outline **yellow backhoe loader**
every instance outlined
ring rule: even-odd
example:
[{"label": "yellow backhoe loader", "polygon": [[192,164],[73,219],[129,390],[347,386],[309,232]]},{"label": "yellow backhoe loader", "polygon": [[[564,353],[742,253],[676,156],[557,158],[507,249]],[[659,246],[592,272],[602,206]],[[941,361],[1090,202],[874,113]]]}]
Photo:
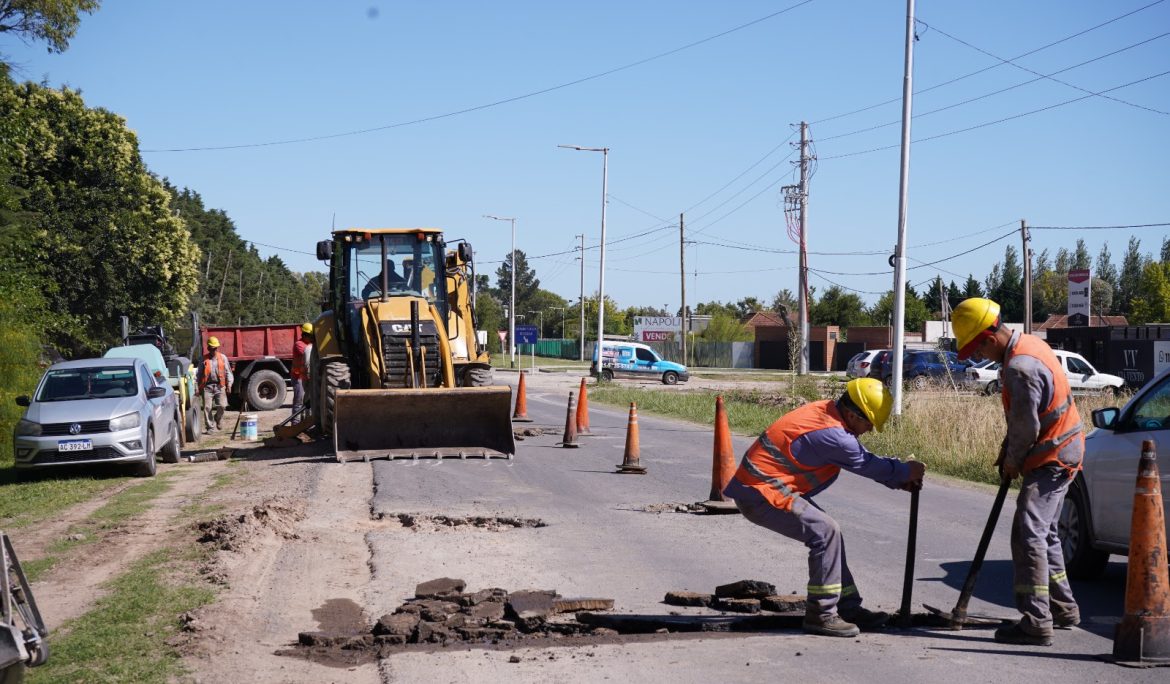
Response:
[{"label": "yellow backhoe loader", "polygon": [[459,240],[449,252],[441,231],[433,228],[339,230],[316,246],[318,258],[329,263],[328,309],[314,323],[315,340],[310,363],[312,414],[321,432],[332,436],[337,460],[414,457],[511,457],[516,450],[510,419],[511,389],[493,385],[489,354],[475,331],[473,258],[470,244]]}]

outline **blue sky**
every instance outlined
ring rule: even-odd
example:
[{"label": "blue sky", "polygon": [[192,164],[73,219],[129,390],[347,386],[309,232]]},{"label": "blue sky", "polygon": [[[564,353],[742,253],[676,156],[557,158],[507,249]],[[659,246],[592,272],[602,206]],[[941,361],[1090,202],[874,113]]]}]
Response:
[{"label": "blue sky", "polygon": [[[896,241],[905,5],[901,0],[801,0],[716,2],[219,2],[108,1],[95,15],[85,16],[68,52],[58,55],[5,38],[0,49],[16,67],[16,78],[81,89],[88,104],[117,112],[137,134],[151,171],[200,193],[208,207],[223,209],[263,254],[278,254],[295,270],[320,270],[311,253],[332,226],[437,226],[474,244],[481,273],[493,273],[510,246],[509,226],[482,215],[517,216],[517,239],[545,288],[573,300],[579,289],[578,234],[586,235],[585,289],[597,290],[602,155],[558,149],[559,144],[610,148],[605,292],[621,305],[678,306],[680,299],[678,214],[687,213],[687,302],[770,297],[783,288],[797,291],[797,257],[786,230],[780,186],[795,182],[795,123],[808,120],[818,162],[809,188],[810,283],[822,292],[832,282],[860,293],[868,304],[893,285],[886,259]],[[1111,226],[1170,222],[1166,166],[1170,153],[1170,57],[1170,1],[989,0],[979,3],[919,2],[909,208],[909,281],[983,279],[1019,232],[975,250],[1017,228],[1021,218],[1036,226]],[[1055,250],[1083,236],[1094,256],[1106,240],[1118,265],[1131,234],[1156,256],[1167,227],[1084,231],[1035,231],[1034,250]],[[959,254],[932,267],[912,267]]]}]

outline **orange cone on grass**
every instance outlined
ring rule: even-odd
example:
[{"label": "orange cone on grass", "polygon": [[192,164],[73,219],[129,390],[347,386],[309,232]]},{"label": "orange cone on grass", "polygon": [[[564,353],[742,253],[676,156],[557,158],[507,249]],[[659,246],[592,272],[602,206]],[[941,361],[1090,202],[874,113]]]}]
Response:
[{"label": "orange cone on grass", "polygon": [[1113,659],[1120,664],[1143,667],[1156,666],[1170,666],[1170,578],[1167,567],[1167,539],[1155,444],[1153,440],[1144,440],[1138,469],[1132,517],[1124,616],[1115,631]]},{"label": "orange cone on grass", "polygon": [[640,464],[640,452],[639,433],[636,404],[631,402],[623,463],[618,466],[618,472],[625,474],[646,474],[646,468]]},{"label": "orange cone on grass", "polygon": [[560,445],[564,448],[579,448],[577,441],[576,423],[575,416],[575,404],[574,393],[570,392],[568,401],[566,422],[564,434]]},{"label": "orange cone on grass", "polygon": [[738,513],[738,508],[733,501],[728,501],[722,492],[734,474],[735,465],[732,442],[728,419],[721,395],[716,400],[713,449],[711,489],[707,501],[700,503],[708,513]]},{"label": "orange cone on grass", "polygon": [[521,371],[519,375],[519,379],[516,399],[514,413],[512,417],[512,422],[533,422],[527,415],[525,372]]},{"label": "orange cone on grass", "polygon": [[582,377],[579,390],[579,400],[576,411],[576,427],[578,435],[592,435],[589,424],[588,404],[586,379]]}]

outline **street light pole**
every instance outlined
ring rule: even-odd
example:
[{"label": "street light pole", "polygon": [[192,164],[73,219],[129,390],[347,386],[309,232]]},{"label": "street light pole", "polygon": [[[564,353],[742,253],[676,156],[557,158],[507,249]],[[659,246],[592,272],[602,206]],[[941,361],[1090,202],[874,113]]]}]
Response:
[{"label": "street light pole", "polygon": [[509,310],[509,359],[512,366],[516,366],[515,321],[516,317],[515,304],[516,265],[515,228],[516,217],[500,217],[492,215],[482,215],[486,218],[501,221],[509,221],[511,225],[511,302]]},{"label": "street light pole", "polygon": [[561,338],[564,339],[565,335],[565,329],[566,307],[549,307],[555,310],[560,310],[562,313],[562,334]]},{"label": "street light pole", "polygon": [[603,351],[604,343],[603,331],[604,327],[604,289],[605,267],[606,221],[607,173],[607,167],[608,147],[592,148],[569,145],[558,145],[558,147],[582,151],[601,152],[603,156],[603,172],[601,222],[601,235],[599,253],[600,264],[599,269],[599,300],[597,354],[597,378],[602,377],[602,369],[604,361]]}]

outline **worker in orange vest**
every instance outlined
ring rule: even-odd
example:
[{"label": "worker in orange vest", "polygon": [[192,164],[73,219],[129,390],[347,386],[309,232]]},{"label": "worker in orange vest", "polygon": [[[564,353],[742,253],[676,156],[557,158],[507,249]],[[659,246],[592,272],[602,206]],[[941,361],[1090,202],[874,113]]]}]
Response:
[{"label": "worker in orange vest", "polygon": [[857,439],[871,429],[881,431],[893,407],[893,397],[877,379],[861,378],[850,381],[840,399],[811,402],[788,413],[773,423],[749,448],[723,494],[734,500],[746,519],[809,547],[809,579],[803,628],[807,633],[841,637],[857,636],[861,628],[877,629],[891,617],[888,613],[862,608],[862,599],[847,564],[842,534],[837,522],[812,500],[815,495],[828,488],[843,469],[895,488],[910,490],[920,489],[926,467],[919,461],[905,461],[873,455]]},{"label": "worker in orange vest", "polygon": [[220,343],[217,337],[211,336],[208,340],[206,354],[200,365],[197,381],[203,404],[205,426],[206,432],[214,432],[222,429],[222,417],[227,406],[227,396],[231,389],[234,378],[230,362],[224,354],[219,351]]},{"label": "worker in orange vest", "polygon": [[292,416],[296,416],[302,410],[304,403],[305,384],[308,378],[308,361],[313,343],[313,327],[311,323],[306,322],[301,325],[299,339],[294,343],[291,375],[293,386],[293,395]]},{"label": "worker in orange vest", "polygon": [[990,359],[1001,363],[1000,384],[1007,430],[997,463],[1006,478],[1023,477],[1012,526],[1011,539],[1016,604],[1023,616],[1019,622],[996,630],[995,641],[1014,644],[1049,646],[1053,641],[1053,629],[1070,629],[1080,622],[1080,613],[1067,578],[1058,531],[1058,520],[1069,485],[1081,467],[1084,451],[1083,427],[1065,373],[1049,345],[1038,337],[1012,330],[1002,323],[999,305],[988,298],[968,298],[955,307],[951,316],[960,358]]}]

